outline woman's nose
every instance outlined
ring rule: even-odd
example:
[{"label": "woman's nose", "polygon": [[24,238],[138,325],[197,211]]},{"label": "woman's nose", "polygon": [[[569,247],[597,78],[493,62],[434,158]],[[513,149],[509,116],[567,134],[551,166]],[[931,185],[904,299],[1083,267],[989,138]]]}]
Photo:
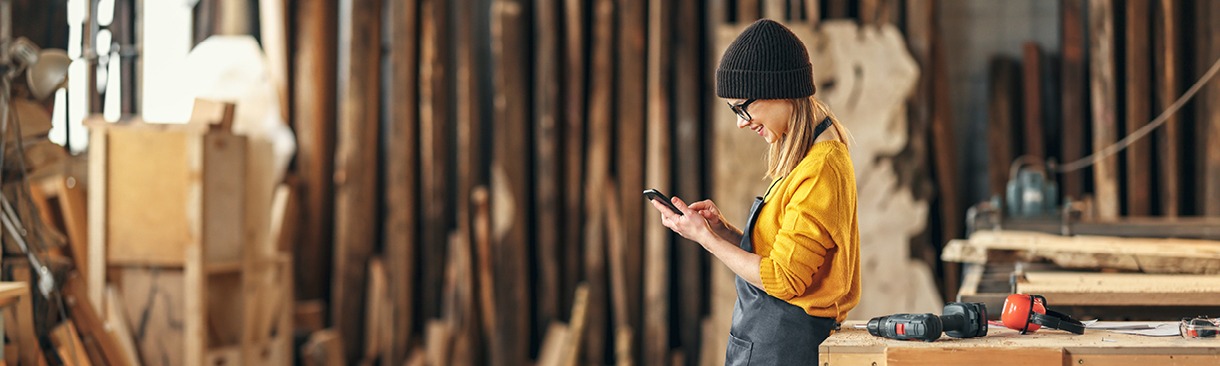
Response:
[{"label": "woman's nose", "polygon": [[740,117],[737,117],[737,125],[739,129],[748,127],[750,125],[750,121]]}]

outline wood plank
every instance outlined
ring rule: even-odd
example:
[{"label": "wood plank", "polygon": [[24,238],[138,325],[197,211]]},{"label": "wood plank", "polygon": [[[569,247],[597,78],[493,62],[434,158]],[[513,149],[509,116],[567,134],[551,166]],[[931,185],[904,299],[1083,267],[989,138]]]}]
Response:
[{"label": "wood plank", "polygon": [[582,242],[583,209],[582,196],[585,152],[586,95],[585,88],[585,78],[589,71],[586,65],[586,55],[589,45],[585,40],[587,25],[585,21],[586,9],[585,0],[565,0],[564,5],[565,46],[564,91],[565,98],[563,107],[564,111],[564,190],[563,242],[570,245],[563,245],[563,278],[560,308],[569,310],[583,272],[583,245],[571,245]]},{"label": "wood plank", "polygon": [[425,328],[425,336],[428,341],[425,346],[426,358],[427,364],[432,365],[447,365],[451,364],[452,338],[452,330],[450,324],[444,321],[438,321],[434,320],[429,322]]},{"label": "wood plank", "polygon": [[612,63],[615,9],[613,0],[600,0],[595,3],[594,27],[589,104],[589,121],[584,196],[586,210],[584,215],[585,277],[589,285],[589,302],[584,363],[604,364],[608,358],[605,351],[608,322],[606,306],[609,302],[604,247],[604,198],[601,194],[608,176],[611,150],[611,128],[614,68]]},{"label": "wood plank", "polygon": [[72,320],[80,334],[82,339],[86,338],[98,345],[106,364],[113,365],[125,365],[132,364],[126,357],[115,337],[105,326],[94,307],[87,299],[87,292],[86,285],[79,276],[69,275],[63,289]]},{"label": "wood plank", "polygon": [[384,347],[388,341],[384,337],[382,324],[387,324],[390,318],[390,310],[384,306],[388,295],[386,269],[380,257],[374,257],[369,260],[367,269],[368,273],[368,289],[364,295],[366,299],[365,303],[366,309],[364,313],[365,326],[364,349],[361,359],[362,363],[372,364],[390,361],[380,358],[385,350]]},{"label": "wood plank", "polygon": [[[671,185],[670,122],[672,68],[671,64],[670,31],[672,27],[673,6],[669,0],[649,0],[649,34],[647,78],[648,86],[646,152],[646,186],[665,192],[670,192]],[[644,283],[643,309],[648,309],[641,314],[642,324],[640,341],[642,354],[641,364],[656,365],[664,364],[669,347],[669,301],[670,241],[671,231],[662,224],[654,210],[646,209],[644,214],[645,226],[643,276],[647,279]]]},{"label": "wood plank", "polygon": [[107,218],[107,194],[101,194],[107,190],[107,174],[108,170],[107,161],[109,153],[107,129],[101,128],[90,128],[90,151],[88,159],[88,172],[90,190],[96,193],[88,195],[88,217],[93,217],[88,222],[88,273],[84,275],[88,283],[89,299],[96,308],[103,305],[104,290],[106,285],[106,243],[108,222]]},{"label": "wood plank", "polygon": [[[1155,111],[1163,111],[1177,99],[1179,92],[1179,67],[1181,60],[1181,52],[1179,48],[1179,2],[1172,0],[1157,0],[1153,6],[1153,34],[1155,82]],[[1179,118],[1176,114],[1169,117],[1157,133],[1157,167],[1156,184],[1159,189],[1158,205],[1160,215],[1168,217],[1177,217],[1181,210],[1181,192],[1182,186],[1179,175],[1181,170],[1179,164],[1181,132]]]},{"label": "wood plank", "polygon": [[1207,306],[1220,302],[1220,276],[1208,275],[1117,273],[1046,272],[1028,272],[1017,283],[1017,293],[1041,294],[1054,306],[1094,305],[1115,306],[1155,306],[1188,305]]},{"label": "wood plank", "polygon": [[[443,279],[443,267],[448,234],[454,220],[449,175],[452,169],[449,109],[449,81],[451,77],[447,66],[448,38],[447,1],[427,0],[421,3],[420,18],[420,66],[419,75],[420,119],[419,136],[420,190],[419,263],[422,283],[431,284],[440,283]],[[421,318],[435,318],[441,314],[440,304],[441,292],[439,286],[423,286],[418,289],[421,299],[419,311]]]},{"label": "wood plank", "polygon": [[1023,155],[1029,155],[1040,159],[1046,155],[1043,130],[1044,116],[1044,110],[1042,104],[1042,88],[1041,84],[1043,72],[1042,53],[1036,42],[1025,42],[1023,46],[1022,73],[1023,103],[1024,108],[1023,135],[1025,143]]},{"label": "wood plank", "polygon": [[[705,97],[699,94],[679,91],[700,90],[705,75],[695,67],[674,67],[673,74],[674,96],[672,107],[674,122],[671,140],[675,147],[671,166],[674,182],[674,191],[666,193],[680,197],[690,203],[703,199],[706,194],[702,189],[705,182],[705,171],[701,167],[713,147],[704,143],[706,139],[702,105]],[[677,319],[679,348],[694,350],[700,349],[702,309],[706,300],[702,290],[704,277],[702,270],[709,255],[702,247],[681,238],[672,255],[676,260],[676,271],[672,272],[678,278],[672,283],[678,287],[671,292],[671,297],[676,295],[677,305],[669,317]],[[674,19],[677,29],[672,40],[672,55],[675,65],[696,65],[704,55],[702,51],[705,36],[701,30],[683,24],[698,24],[700,16],[701,0],[682,0],[674,4]]]},{"label": "wood plank", "polygon": [[[1061,147],[1063,163],[1072,162],[1084,157],[1088,152],[1089,141],[1086,137],[1087,125],[1087,79],[1085,54],[1087,45],[1085,29],[1088,23],[1084,10],[1085,0],[1061,0],[1062,21],[1061,26],[1061,80],[1062,96],[1061,102],[1062,114],[1062,136]],[[1059,180],[1065,197],[1081,199],[1085,193],[1085,176],[1082,170],[1062,174]]]},{"label": "wood plank", "polygon": [[343,340],[348,361],[355,361],[360,356],[363,332],[364,292],[367,274],[365,269],[376,239],[375,222],[377,215],[377,178],[379,134],[378,105],[380,57],[380,3],[372,0],[346,0],[340,2],[340,23],[339,82],[340,108],[335,159],[335,236],[334,269],[331,299],[331,320]]},{"label": "wood plank", "polygon": [[452,356],[450,360],[452,364],[463,365],[475,364],[480,358],[477,353],[482,347],[480,339],[478,319],[478,302],[475,284],[476,269],[474,264],[475,260],[472,254],[472,244],[466,235],[455,232],[449,236],[449,262],[446,266],[446,274],[443,306],[445,310],[443,317],[449,326],[452,339]]},{"label": "wood plank", "polygon": [[569,330],[565,348],[560,359],[560,364],[569,366],[578,364],[578,360],[580,356],[583,339],[588,331],[586,327],[588,322],[589,292],[589,286],[586,284],[580,284],[576,289],[571,312],[571,317],[569,321]]},{"label": "wood plank", "polygon": [[536,30],[534,57],[534,112],[536,117],[533,126],[533,172],[534,218],[532,222],[536,246],[535,259],[538,281],[536,287],[537,315],[532,325],[533,331],[542,334],[550,323],[559,318],[560,297],[560,243],[563,228],[560,223],[562,212],[561,189],[563,182],[562,170],[560,115],[559,73],[561,57],[559,43],[558,21],[559,3],[554,0],[535,1],[534,12]]},{"label": "wood plank", "polygon": [[[1205,158],[1199,160],[1203,165],[1199,172],[1203,176],[1198,180],[1201,190],[1196,200],[1202,203],[1199,214],[1209,216],[1220,216],[1220,83],[1213,81],[1204,86],[1204,93],[1199,96],[1199,127],[1200,145],[1204,149],[1198,153]],[[1197,65],[1200,73],[1220,59],[1220,40],[1215,37],[1199,37],[1200,46],[1197,48],[1200,55],[1205,55]],[[1198,2],[1199,6],[1207,9],[1207,12],[1199,12],[1199,27],[1208,27],[1198,34],[1217,34],[1220,30],[1220,5],[1210,2]]]},{"label": "wood plank", "polygon": [[841,19],[850,17],[850,4],[854,0],[828,0],[826,18],[831,19]]},{"label": "wood plank", "polygon": [[127,317],[125,311],[128,308],[121,298],[116,288],[112,285],[108,285],[105,294],[105,308],[104,312],[105,316],[106,328],[110,330],[119,346],[124,358],[136,366],[141,365],[141,360],[138,353],[130,327],[130,321]]},{"label": "wood plank", "polygon": [[804,0],[805,19],[813,26],[817,27],[816,26],[821,20],[821,0]]},{"label": "wood plank", "polygon": [[520,154],[529,149],[528,95],[520,91],[527,90],[529,82],[525,77],[529,74],[529,54],[521,51],[529,48],[526,7],[521,0],[497,0],[492,3],[491,37],[493,58],[498,60],[495,80],[496,114],[491,171],[491,250],[496,262],[494,269],[496,284],[495,300],[497,321],[490,359],[494,364],[517,365],[525,363],[529,353],[529,343],[532,333],[529,318],[531,303],[529,295],[527,214],[526,210],[529,194],[529,159],[520,159]]},{"label": "wood plank", "polygon": [[475,255],[476,273],[478,280],[479,317],[483,331],[482,336],[489,340],[488,353],[492,356],[496,355],[497,341],[494,337],[498,334],[498,325],[499,321],[496,310],[500,304],[496,301],[495,265],[492,260],[491,225],[488,188],[477,185],[471,195],[473,214],[472,224]]},{"label": "wood plank", "polygon": [[385,259],[388,266],[387,279],[392,305],[391,319],[392,327],[390,364],[400,365],[407,359],[414,322],[416,297],[415,293],[419,203],[417,197],[419,167],[417,147],[419,143],[418,131],[419,119],[417,106],[418,94],[418,0],[404,0],[390,2],[389,46],[390,58],[389,79],[394,81],[387,86],[387,101],[398,101],[390,103],[386,133],[393,142],[385,146],[387,158],[384,187],[386,192]]},{"label": "wood plank", "polygon": [[301,346],[301,354],[302,364],[308,366],[336,366],[345,365],[344,357],[343,344],[338,332],[332,329],[328,329],[312,333],[305,344]]},{"label": "wood plank", "polygon": [[560,358],[562,357],[569,331],[567,325],[559,322],[553,322],[548,328],[541,343],[537,365],[542,366],[560,366]]},{"label": "wood plank", "polygon": [[633,363],[631,339],[632,323],[628,314],[628,291],[626,262],[627,246],[622,217],[622,208],[617,201],[618,195],[617,183],[609,179],[604,185],[604,202],[606,202],[606,218],[607,248],[603,254],[608,258],[609,267],[611,311],[613,322],[612,330],[614,335],[615,363],[621,365]]},{"label": "wood plank", "polygon": [[5,329],[2,335],[7,335],[13,344],[20,346],[20,350],[10,354],[18,356],[19,364],[37,364],[37,360],[44,359],[43,349],[39,345],[35,330],[32,292],[29,288],[31,272],[28,265],[8,268],[11,273],[13,282],[4,282],[4,306],[9,307],[4,313],[3,325]]},{"label": "wood plank", "polygon": [[[1115,35],[1113,27],[1113,0],[1088,0],[1089,27],[1090,83],[1093,126],[1092,150],[1096,151],[1112,144],[1117,140],[1118,129],[1117,120],[1117,104],[1115,70]],[[1093,167],[1095,192],[1094,193],[1098,217],[1102,219],[1111,219],[1119,216],[1120,206],[1117,157],[1112,156],[1097,162]]]},{"label": "wood plank", "polygon": [[336,2],[324,0],[299,0],[296,5],[297,30],[295,36],[295,61],[293,115],[298,147],[296,165],[301,178],[302,226],[301,241],[294,253],[296,293],[299,299],[317,299],[327,297],[331,274],[331,258],[333,237],[333,188],[336,110],[336,60],[334,51],[337,47]]},{"label": "wood plank", "polygon": [[[645,56],[647,37],[647,6],[645,0],[620,0],[618,4],[618,45],[616,55],[616,101],[615,118],[617,150],[616,182],[618,186],[619,212],[624,246],[621,257],[624,274],[623,293],[627,307],[622,315],[626,317],[625,322],[618,322],[619,329],[625,326],[633,332],[642,326],[642,295],[643,227],[646,209],[652,210],[640,196],[645,187],[645,125],[647,116],[646,101],[647,60]],[[615,357],[618,362],[637,360],[635,355],[628,360]],[[687,28],[696,29],[697,22],[692,22]],[[631,345],[630,350],[639,350],[639,345]]]},{"label": "wood plank", "polygon": [[760,10],[760,0],[739,0],[737,3],[736,19],[738,24],[749,24],[759,19],[761,15]]},{"label": "wood plank", "polygon": [[[1128,0],[1126,4],[1125,33],[1125,84],[1126,130],[1128,134],[1141,128],[1153,118],[1151,104],[1153,100],[1152,94],[1151,55],[1152,49],[1150,39],[1151,28],[1150,17],[1153,11],[1150,0]],[[1147,216],[1152,214],[1153,166],[1153,154],[1151,139],[1140,139],[1129,146],[1126,150],[1126,215],[1131,216]]]},{"label": "wood plank", "polygon": [[1006,231],[979,231],[966,240],[952,240],[942,255],[942,260],[982,264],[987,262],[991,252],[1002,251],[1015,252],[1015,258],[1026,260],[1049,260],[1062,267],[1088,269],[1106,268],[1154,273],[1220,274],[1220,241],[1180,239],[1126,238],[1098,236],[1080,236],[1066,237],[1041,233]]},{"label": "wood plank", "polygon": [[1017,155],[1015,147],[1017,142],[1015,138],[1014,122],[1020,119],[1016,104],[1020,96],[1016,94],[1018,67],[1014,61],[998,55],[990,61],[990,88],[988,114],[988,130],[987,141],[989,148],[988,170],[990,179],[988,196],[995,195],[1004,196],[1006,184],[1009,178],[1010,167]]},{"label": "wood plank", "polygon": [[289,54],[287,41],[288,23],[286,15],[289,0],[259,0],[258,14],[260,18],[259,29],[261,34],[260,41],[267,61],[269,77],[279,97],[278,101],[280,117],[286,123],[290,120],[289,116],[288,75],[289,67],[287,59]]},{"label": "wood plank", "polygon": [[65,322],[54,328],[49,337],[55,347],[59,357],[65,366],[91,366],[92,364],[86,354],[86,350],[81,341],[75,326],[70,322]]},{"label": "wood plank", "polygon": [[787,0],[761,0],[763,17],[779,21],[787,21],[788,17],[786,13],[787,4]]}]

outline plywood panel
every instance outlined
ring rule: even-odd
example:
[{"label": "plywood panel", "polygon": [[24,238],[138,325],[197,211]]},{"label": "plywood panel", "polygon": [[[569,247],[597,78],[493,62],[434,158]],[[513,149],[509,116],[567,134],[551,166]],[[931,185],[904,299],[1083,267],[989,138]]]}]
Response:
[{"label": "plywood panel", "polygon": [[186,340],[183,336],[186,315],[183,311],[185,304],[184,272],[180,270],[136,268],[120,268],[118,277],[121,300],[126,306],[124,311],[142,360],[148,365],[183,365],[185,360],[184,356]]},{"label": "plywood panel", "polygon": [[188,203],[192,179],[187,162],[187,141],[193,137],[183,132],[166,132],[149,129],[112,129],[109,134],[108,154],[109,186],[106,215],[109,219],[106,242],[109,262],[114,264],[131,263],[170,265],[181,265],[184,259],[184,248],[199,239],[188,227]]}]

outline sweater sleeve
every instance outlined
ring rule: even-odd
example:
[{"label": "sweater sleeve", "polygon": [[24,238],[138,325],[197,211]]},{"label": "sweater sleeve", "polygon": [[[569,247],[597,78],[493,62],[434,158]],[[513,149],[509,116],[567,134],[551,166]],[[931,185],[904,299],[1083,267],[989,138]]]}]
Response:
[{"label": "sweater sleeve", "polygon": [[836,244],[828,229],[837,225],[840,201],[835,188],[840,184],[833,169],[822,167],[819,172],[806,177],[796,185],[794,192],[781,213],[781,226],[768,256],[760,260],[760,276],[765,292],[782,300],[788,300],[803,294],[811,284],[814,276],[826,260],[826,255]]}]

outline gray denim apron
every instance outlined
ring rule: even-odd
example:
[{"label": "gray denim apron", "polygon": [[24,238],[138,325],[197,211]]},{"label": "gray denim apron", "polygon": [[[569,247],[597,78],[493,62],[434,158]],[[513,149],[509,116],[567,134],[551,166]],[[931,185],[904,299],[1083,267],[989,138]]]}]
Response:
[{"label": "gray denim apron", "polygon": [[[810,316],[802,309],[770,295],[737,276],[735,282],[737,295],[726,352],[725,365],[818,365],[818,347],[837,326],[835,319]],[[748,252],[754,252],[752,241],[752,232],[764,202],[764,197],[756,197],[751,207],[748,220],[739,247]],[[829,119],[825,119],[816,129],[815,138],[829,126]]]}]

